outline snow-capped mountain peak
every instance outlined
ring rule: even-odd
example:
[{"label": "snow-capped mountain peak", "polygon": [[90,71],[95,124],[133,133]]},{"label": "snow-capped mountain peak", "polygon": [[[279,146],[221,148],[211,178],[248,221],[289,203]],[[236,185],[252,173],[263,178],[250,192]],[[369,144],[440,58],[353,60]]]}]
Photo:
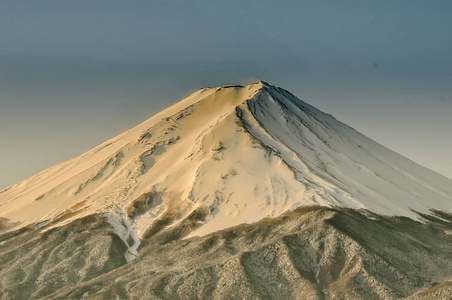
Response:
[{"label": "snow-capped mountain peak", "polygon": [[20,226],[57,219],[56,226],[93,213],[105,213],[111,217],[112,223],[122,222],[128,230],[136,232],[137,239],[148,233],[158,223],[162,226],[175,226],[182,220],[197,216],[193,227],[187,234],[202,235],[242,223],[251,223],[267,217],[274,217],[300,206],[308,205],[337,206],[369,210],[376,213],[421,218],[417,213],[431,213],[431,209],[452,211],[452,181],[418,165],[378,144],[346,125],[300,100],[285,90],[261,81],[245,86],[233,85],[202,89],[190,95],[137,126],[74,159],[57,165],[0,192],[0,216]]}]

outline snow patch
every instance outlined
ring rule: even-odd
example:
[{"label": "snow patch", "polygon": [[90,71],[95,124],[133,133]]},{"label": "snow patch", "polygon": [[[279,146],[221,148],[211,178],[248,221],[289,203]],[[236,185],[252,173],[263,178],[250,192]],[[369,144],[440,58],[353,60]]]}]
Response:
[{"label": "snow patch", "polygon": [[114,232],[122,239],[124,243],[128,248],[124,255],[128,263],[139,255],[137,250],[141,242],[140,238],[138,237],[137,230],[128,220],[123,212],[119,212],[117,215],[105,214],[107,219],[114,229]]}]

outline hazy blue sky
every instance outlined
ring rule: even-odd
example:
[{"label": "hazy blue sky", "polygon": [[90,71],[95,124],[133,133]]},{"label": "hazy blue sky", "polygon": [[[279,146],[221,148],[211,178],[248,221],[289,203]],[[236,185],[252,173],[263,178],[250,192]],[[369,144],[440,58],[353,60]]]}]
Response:
[{"label": "hazy blue sky", "polygon": [[261,79],[289,90],[300,98],[329,113],[384,145],[452,179],[452,1],[345,1],[162,1],[90,1],[1,0],[0,5],[0,188],[5,187],[64,160],[72,158],[146,119],[178,99],[201,87],[235,83],[241,84]]}]

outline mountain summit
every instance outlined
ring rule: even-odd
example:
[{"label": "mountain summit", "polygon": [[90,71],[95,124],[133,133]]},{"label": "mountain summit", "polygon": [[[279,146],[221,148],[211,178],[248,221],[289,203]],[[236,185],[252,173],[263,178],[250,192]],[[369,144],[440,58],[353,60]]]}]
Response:
[{"label": "mountain summit", "polygon": [[383,214],[419,218],[418,212],[430,214],[430,209],[452,211],[452,181],[420,166],[374,142],[346,125],[300,100],[287,91],[261,81],[245,86],[225,86],[202,89],[190,95],[141,124],[74,159],[55,166],[0,192],[0,216],[22,225],[51,220],[69,211],[73,216],[69,220],[96,212],[126,213],[141,234],[156,220],[169,214],[174,215],[173,224],[198,210],[206,214],[205,219],[192,234],[200,235],[242,223],[251,223],[266,217],[275,217],[288,210],[307,205],[336,206],[367,210]]},{"label": "mountain summit", "polygon": [[[0,246],[28,233],[39,230],[40,234],[48,234],[94,216],[119,239],[114,249],[124,253],[127,263],[135,259],[146,246],[146,241],[164,231],[173,232],[164,239],[183,241],[196,240],[241,224],[270,221],[307,207],[325,207],[325,211],[347,211],[372,219],[398,217],[409,217],[414,224],[421,224],[433,219],[445,221],[452,210],[452,180],[426,169],[380,145],[346,125],[299,99],[284,89],[260,81],[246,86],[232,85],[200,89],[144,122],[78,157],[48,169],[0,192],[0,230],[6,232]],[[321,287],[314,288],[319,298],[327,295],[321,289],[328,289],[325,280]],[[322,271],[311,280],[320,284]]]}]

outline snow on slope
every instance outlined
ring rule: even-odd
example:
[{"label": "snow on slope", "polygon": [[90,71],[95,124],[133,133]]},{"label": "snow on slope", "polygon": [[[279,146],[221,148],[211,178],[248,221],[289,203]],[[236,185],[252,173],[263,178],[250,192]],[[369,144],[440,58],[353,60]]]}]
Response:
[{"label": "snow on slope", "polygon": [[[121,215],[143,199],[147,199],[144,211],[130,215],[121,232],[132,233],[135,240],[143,235],[156,220],[171,215],[173,225],[199,208],[206,208],[209,212],[206,218],[191,235],[202,235],[245,222],[254,222],[266,217],[273,217],[301,205],[341,206],[366,209],[383,214],[420,218],[415,212],[430,213],[430,208],[452,212],[452,181],[418,165],[378,144],[328,115],[303,102],[285,90],[260,82],[245,86],[226,86],[199,90],[139,125],[76,158],[53,167],[0,192],[0,217],[7,218],[21,226],[66,216],[63,223],[96,212],[101,212],[116,215],[118,220],[125,218]],[[116,229],[121,222],[113,223]]]}]

